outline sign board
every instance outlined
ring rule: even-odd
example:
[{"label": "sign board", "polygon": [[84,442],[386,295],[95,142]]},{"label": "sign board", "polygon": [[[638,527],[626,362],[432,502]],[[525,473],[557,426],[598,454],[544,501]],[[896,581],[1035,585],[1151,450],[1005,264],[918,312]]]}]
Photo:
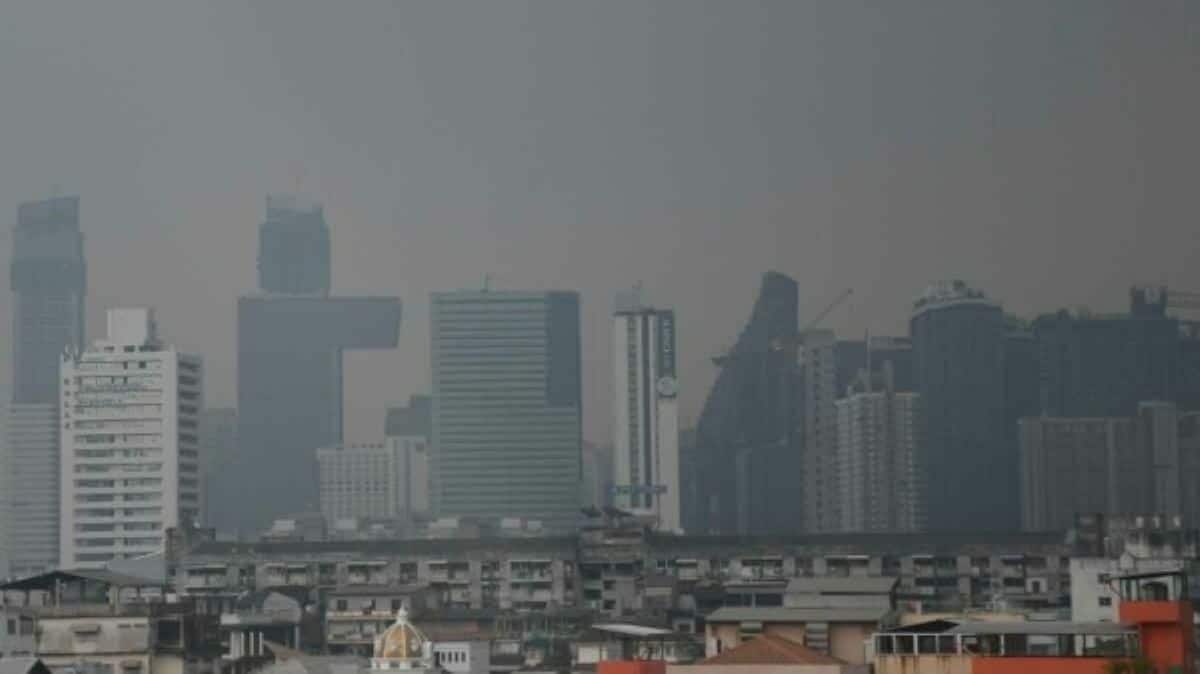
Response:
[{"label": "sign board", "polygon": [[676,350],[675,317],[673,311],[660,311],[657,315],[657,343],[658,347],[657,362],[658,376],[676,378]]}]

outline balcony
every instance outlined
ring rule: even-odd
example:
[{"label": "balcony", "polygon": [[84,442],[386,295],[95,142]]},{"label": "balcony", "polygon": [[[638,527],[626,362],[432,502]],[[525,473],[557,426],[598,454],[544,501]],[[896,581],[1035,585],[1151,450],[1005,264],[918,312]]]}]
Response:
[{"label": "balcony", "polygon": [[229,584],[227,576],[223,574],[218,575],[216,574],[194,575],[189,573],[185,582],[185,588],[189,590],[198,589],[216,589],[228,587]]}]

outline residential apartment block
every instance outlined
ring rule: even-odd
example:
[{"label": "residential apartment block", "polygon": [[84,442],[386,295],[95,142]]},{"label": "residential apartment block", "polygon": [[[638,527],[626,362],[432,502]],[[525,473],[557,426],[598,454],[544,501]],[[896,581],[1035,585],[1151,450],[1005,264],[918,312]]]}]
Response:
[{"label": "residential apartment block", "polygon": [[163,550],[165,532],[184,523],[196,523],[202,511],[198,429],[203,400],[201,358],[176,351],[159,339],[152,309],[113,309],[108,312],[108,335],[83,353],[65,356],[62,365],[62,391],[60,565],[72,568],[102,568],[110,561],[147,555]]}]

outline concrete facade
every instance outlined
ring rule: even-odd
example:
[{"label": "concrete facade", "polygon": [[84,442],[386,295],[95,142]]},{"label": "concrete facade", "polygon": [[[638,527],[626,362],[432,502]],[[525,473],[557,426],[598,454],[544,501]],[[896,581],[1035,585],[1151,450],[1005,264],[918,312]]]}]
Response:
[{"label": "concrete facade", "polygon": [[70,568],[102,568],[109,562],[163,551],[166,530],[197,521],[202,513],[198,429],[203,400],[203,375],[201,358],[176,351],[159,340],[151,309],[113,309],[108,312],[108,338],[94,343],[86,352],[63,359],[60,530],[60,564]]},{"label": "concrete facade", "polygon": [[318,449],[316,453],[319,476],[321,511],[329,524],[346,519],[403,519],[409,522],[415,513],[428,513],[429,452],[423,439],[398,437],[379,444],[368,444]]},{"label": "concrete facade", "polygon": [[1154,512],[1180,517],[1188,525],[1200,524],[1200,435],[1197,431],[1200,413],[1181,413],[1172,402],[1145,402],[1138,404],[1136,416],[1121,418],[1030,418],[1019,421],[1022,525],[1026,530],[1060,529],[1071,526],[1078,513],[1131,514]]},{"label": "concrete facade", "polygon": [[[1001,597],[1011,606],[1066,606],[1070,548],[1059,534],[1024,534],[924,537],[919,534],[868,534],[803,537],[760,537],[736,538],[647,535],[635,531],[591,530],[577,537],[362,541],[239,544],[203,543],[181,558],[176,578],[178,591],[193,594],[236,594],[244,588],[289,585],[398,587],[428,585],[447,607],[477,610],[490,608],[540,610],[552,607],[590,609],[614,617],[653,609],[654,591],[668,580],[672,588],[665,609],[700,615],[721,605],[737,583],[752,579],[767,586],[756,592],[775,595],[776,605],[782,605],[789,578],[849,578],[887,576],[897,578],[896,600],[906,609],[945,610],[991,606]],[[710,604],[714,589],[722,603]]]},{"label": "concrete facade", "polygon": [[919,424],[920,396],[914,393],[896,392],[889,387],[882,391],[867,390],[851,394],[836,403],[838,424],[837,445],[839,531],[918,531],[923,527],[925,514],[921,501],[923,491],[920,481],[919,450]]}]

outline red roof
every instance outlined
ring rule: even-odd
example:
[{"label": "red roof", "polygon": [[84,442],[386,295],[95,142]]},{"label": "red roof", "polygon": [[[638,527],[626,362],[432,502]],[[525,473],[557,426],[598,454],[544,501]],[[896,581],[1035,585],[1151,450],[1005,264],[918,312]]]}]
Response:
[{"label": "red roof", "polygon": [[699,665],[782,665],[805,664],[846,664],[839,659],[820,653],[793,641],[775,635],[763,634],[743,643],[739,646],[702,661]]}]

